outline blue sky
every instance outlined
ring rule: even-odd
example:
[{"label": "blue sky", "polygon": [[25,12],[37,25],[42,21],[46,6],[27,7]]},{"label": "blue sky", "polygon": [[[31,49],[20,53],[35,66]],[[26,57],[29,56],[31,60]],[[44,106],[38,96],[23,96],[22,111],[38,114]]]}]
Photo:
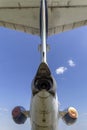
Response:
[{"label": "blue sky", "polygon": [[[1,27],[0,30],[0,129],[5,130],[22,130],[27,129],[25,130],[30,130],[30,127],[29,118],[24,125],[18,125],[14,123],[11,117],[11,112],[14,107],[18,105],[24,106],[28,110],[30,105],[31,91],[31,83],[34,76],[40,63],[40,54],[37,49],[40,42],[40,40],[39,36],[35,36],[21,32],[11,30],[4,28]],[[87,27],[81,27],[81,28],[55,35],[49,37],[48,40],[51,49],[49,53],[47,54],[48,64],[52,73],[56,80],[58,86],[57,89],[58,96],[60,104],[60,110],[62,110],[68,107],[69,106],[73,106],[78,110],[79,116],[77,123],[71,126],[67,126],[63,123],[61,119],[60,118],[59,125],[59,130],[83,130],[81,129],[87,130]]]}]

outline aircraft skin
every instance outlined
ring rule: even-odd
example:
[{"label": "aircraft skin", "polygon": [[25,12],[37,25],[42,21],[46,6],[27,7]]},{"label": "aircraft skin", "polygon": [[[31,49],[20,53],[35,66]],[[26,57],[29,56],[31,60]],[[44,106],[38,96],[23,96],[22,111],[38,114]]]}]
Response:
[{"label": "aircraft skin", "polygon": [[59,111],[59,106],[58,99],[56,91],[57,85],[55,80],[53,76],[52,75],[47,63],[47,59],[46,53],[48,49],[46,48],[50,47],[47,45],[48,29],[48,10],[47,1],[45,0],[41,0],[40,5],[40,19],[39,17],[40,25],[40,33],[41,43],[39,47],[39,49],[41,53],[41,62],[39,66],[36,74],[32,82],[32,96],[31,100],[30,111],[25,111],[25,109],[23,107],[19,106],[15,107],[12,112],[12,116],[14,121],[18,124],[23,124],[26,120],[28,116],[30,118],[31,126],[31,130],[58,130],[58,121],[60,117],[64,120],[67,125],[71,125],[71,124],[75,123],[78,117],[78,113],[75,108],[71,107],[63,111]]},{"label": "aircraft skin", "polygon": [[32,95],[33,93],[32,97],[30,110],[31,120],[31,126],[32,130],[58,130],[58,102],[56,90],[56,82],[52,75],[51,74],[51,73],[46,63],[41,63],[38,70],[36,75],[33,81],[32,86]]},{"label": "aircraft skin", "polygon": [[[85,17],[87,17],[87,15],[83,17],[81,17],[85,11],[86,7],[83,3],[83,6],[80,0],[79,5],[74,0],[68,1],[69,0],[63,1],[61,2],[60,0],[52,3],[53,2],[49,0],[43,0],[36,2],[37,3],[31,2],[31,5],[29,5],[30,0],[25,0],[25,5],[23,0],[17,0],[13,2],[13,3],[9,0],[12,3],[7,2],[8,3],[7,5],[5,0],[4,3],[0,0],[1,5],[0,6],[0,25],[2,26],[9,27],[14,29],[18,29],[23,31],[28,32],[28,31],[35,34],[39,34],[41,39],[41,43],[39,46],[39,50],[41,53],[41,62],[39,66],[36,74],[32,82],[32,96],[31,100],[30,111],[26,111],[23,107],[19,106],[15,107],[12,112],[12,117],[16,124],[23,124],[29,116],[31,124],[31,130],[58,130],[58,122],[59,118],[62,118],[64,122],[68,125],[71,125],[76,122],[76,121],[78,117],[78,113],[75,108],[71,107],[70,107],[63,111],[60,111],[59,108],[58,97],[56,91],[57,85],[55,80],[51,73],[51,72],[47,63],[47,58],[46,54],[49,49],[49,45],[47,43],[47,36],[58,32],[62,32],[68,29],[82,25],[86,25]],[[69,22],[66,20],[63,21],[63,17],[55,17],[59,14],[56,13],[56,11],[60,13],[60,16],[64,15],[63,14],[61,10],[61,8],[67,12],[71,10],[74,15],[74,9],[81,7],[85,8],[80,14],[80,18],[78,14],[76,19],[76,23],[75,26],[74,24],[73,26],[71,21],[74,21],[74,19],[73,14],[71,19],[69,17]],[[8,17],[9,18],[5,17],[5,11],[7,11]],[[25,15],[24,16],[20,15],[22,10]],[[28,18],[27,20],[28,12],[30,17],[29,20]],[[39,12],[39,16],[37,16],[37,12]],[[23,16],[23,21],[19,19],[22,18]],[[57,22],[55,22],[55,18],[56,18]],[[70,9],[67,10],[68,6]],[[83,24],[82,19],[85,23]],[[38,2],[39,2],[39,6],[38,7]],[[39,19],[39,22],[36,21]],[[52,23],[49,22],[52,20]],[[27,21],[28,22],[30,23],[28,25]],[[38,28],[38,23],[39,23],[39,27]],[[12,17],[12,13],[14,14]],[[67,14],[65,14],[64,19],[66,15]],[[35,21],[34,19],[35,17],[36,19]],[[58,22],[58,24],[54,24]],[[87,3],[85,0],[86,4],[87,4]],[[18,11],[18,13],[15,12]],[[58,19],[58,18],[59,18],[59,22]]]},{"label": "aircraft skin", "polygon": [[53,97],[50,93],[45,90],[40,91],[37,95],[34,95],[36,96],[32,98],[31,111],[30,109],[31,117],[31,130],[58,130],[58,106],[57,97],[53,98]]},{"label": "aircraft skin", "polygon": [[46,0],[41,0],[40,11],[40,35],[42,44],[41,45],[41,52],[42,60],[40,65],[38,69],[35,77],[32,83],[32,97],[30,110],[31,120],[31,129],[34,130],[57,130],[58,128],[58,101],[56,91],[56,83],[47,64],[46,56],[46,52],[47,44],[46,42],[48,34],[48,17],[47,4]]},{"label": "aircraft skin", "polygon": [[[0,0],[0,26],[3,27],[12,29],[18,31],[16,30],[22,31],[26,33],[38,35],[40,35],[39,17],[40,4],[40,0]],[[48,35],[52,35],[56,34],[69,30],[77,28],[83,26],[87,25],[87,0],[47,0],[48,10]]]}]

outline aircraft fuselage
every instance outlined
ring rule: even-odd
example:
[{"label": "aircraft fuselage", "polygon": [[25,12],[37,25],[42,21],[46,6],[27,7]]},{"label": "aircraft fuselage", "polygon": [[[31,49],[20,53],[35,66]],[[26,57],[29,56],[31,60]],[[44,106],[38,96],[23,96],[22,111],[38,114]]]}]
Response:
[{"label": "aircraft fuselage", "polygon": [[31,119],[31,130],[58,130],[58,104],[57,95],[56,97],[52,97],[54,96],[46,90],[44,89],[39,92],[33,97],[32,96],[31,105],[30,111]]},{"label": "aircraft fuselage", "polygon": [[57,96],[56,86],[56,82],[52,75],[47,63],[46,55],[47,49],[47,43],[48,25],[48,18],[47,5],[47,1],[45,0],[41,0],[40,11],[40,35],[41,41],[42,43],[40,47],[41,55],[41,62],[38,69],[36,74],[32,82],[32,95],[31,102],[30,111],[25,111],[25,109],[23,107],[19,106],[15,107],[12,112],[13,120],[18,124],[22,124],[26,121],[27,117],[29,117],[31,122],[31,130],[58,130],[58,120],[60,116],[64,121],[68,125],[74,124],[78,117],[78,114],[75,108],[71,107],[63,111],[59,111],[58,101]]}]

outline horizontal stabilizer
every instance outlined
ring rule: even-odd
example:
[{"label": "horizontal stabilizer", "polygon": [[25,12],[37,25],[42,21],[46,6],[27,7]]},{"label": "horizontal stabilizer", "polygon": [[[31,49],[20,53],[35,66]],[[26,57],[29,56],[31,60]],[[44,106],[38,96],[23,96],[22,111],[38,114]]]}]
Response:
[{"label": "horizontal stabilizer", "polygon": [[[16,30],[19,30],[24,32],[33,34],[40,35],[39,21],[40,1],[40,0],[4,0],[0,0],[0,26],[1,26],[9,28]],[[50,35],[66,31],[72,29],[82,26],[83,26],[87,25],[87,0],[47,0],[48,8],[48,35]]]}]

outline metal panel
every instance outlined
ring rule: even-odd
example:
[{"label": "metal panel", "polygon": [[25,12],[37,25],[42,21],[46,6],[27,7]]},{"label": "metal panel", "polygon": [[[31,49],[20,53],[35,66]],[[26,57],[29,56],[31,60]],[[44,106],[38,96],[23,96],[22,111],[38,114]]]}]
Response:
[{"label": "metal panel", "polygon": [[[39,12],[40,0],[20,0],[0,0],[0,26],[2,26],[18,30],[26,32],[33,34],[39,34]],[[48,2],[48,26],[49,30],[48,31],[49,35],[62,32],[68,30],[82,26],[86,25],[87,23],[87,0],[47,0]]]}]

